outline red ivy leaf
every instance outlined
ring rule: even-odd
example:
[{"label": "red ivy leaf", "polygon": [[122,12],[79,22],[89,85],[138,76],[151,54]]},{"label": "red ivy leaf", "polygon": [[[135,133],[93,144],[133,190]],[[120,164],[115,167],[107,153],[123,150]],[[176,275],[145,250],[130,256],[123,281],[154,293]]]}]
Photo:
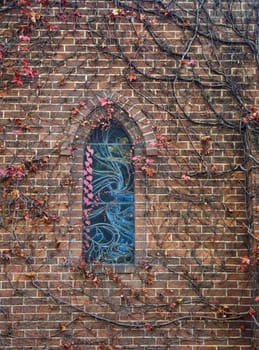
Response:
[{"label": "red ivy leaf", "polygon": [[23,133],[22,129],[14,129],[13,132],[13,134],[18,135],[22,134]]},{"label": "red ivy leaf", "polygon": [[73,13],[74,16],[77,17],[82,17],[83,15],[77,10],[76,9]]},{"label": "red ivy leaf", "polygon": [[176,307],[177,303],[174,302],[169,305],[171,309],[174,309]]},{"label": "red ivy leaf", "polygon": [[79,112],[79,109],[76,107],[73,107],[71,112],[74,116],[75,115]]},{"label": "red ivy leaf", "polygon": [[144,328],[148,330],[152,330],[153,328],[154,327],[150,324],[146,323],[145,325],[144,323]]},{"label": "red ivy leaf", "polygon": [[93,279],[93,282],[94,286],[98,287],[100,284],[100,282],[98,278],[97,277],[96,275]]},{"label": "red ivy leaf", "polygon": [[184,174],[180,177],[184,180],[187,181],[191,179],[190,176],[189,176],[185,174]]},{"label": "red ivy leaf", "polygon": [[48,31],[53,31],[58,29],[58,26],[57,25],[49,24],[48,27]]},{"label": "red ivy leaf", "polygon": [[0,168],[0,176],[5,177],[7,173],[6,170]]},{"label": "red ivy leaf", "polygon": [[249,315],[252,316],[256,315],[256,313],[255,308],[254,310],[251,306],[248,312]]},{"label": "red ivy leaf", "polygon": [[59,218],[58,217],[57,213],[52,213],[48,215],[48,218],[53,221],[55,221]]},{"label": "red ivy leaf", "polygon": [[22,72],[28,77],[32,77],[31,78],[38,76],[39,73],[38,70],[34,69],[30,68],[32,67],[25,66],[22,68]]},{"label": "red ivy leaf", "polygon": [[156,172],[155,169],[152,168],[146,165],[145,165],[141,167],[141,170],[145,172],[147,176],[153,176],[155,173]]},{"label": "red ivy leaf", "polygon": [[250,265],[251,261],[249,257],[248,256],[245,256],[241,257],[241,260],[242,264]]},{"label": "red ivy leaf", "polygon": [[12,82],[16,84],[18,86],[23,86],[23,82],[21,78],[21,74],[17,72],[15,72],[15,74],[12,80]]},{"label": "red ivy leaf", "polygon": [[88,153],[90,153],[86,155],[90,156],[88,155],[91,154],[89,155],[93,155],[94,152],[92,148],[88,145],[87,145],[86,149]]},{"label": "red ivy leaf", "polygon": [[114,103],[114,102],[110,100],[105,97],[101,98],[100,101],[101,106],[103,106],[104,107],[108,105],[109,107],[109,105],[113,105]]},{"label": "red ivy leaf", "polygon": [[20,35],[19,38],[21,41],[25,41],[30,42],[30,37],[26,35]]},{"label": "red ivy leaf", "polygon": [[194,59],[190,59],[187,63],[187,65],[192,66],[193,66],[197,65],[197,61]]}]

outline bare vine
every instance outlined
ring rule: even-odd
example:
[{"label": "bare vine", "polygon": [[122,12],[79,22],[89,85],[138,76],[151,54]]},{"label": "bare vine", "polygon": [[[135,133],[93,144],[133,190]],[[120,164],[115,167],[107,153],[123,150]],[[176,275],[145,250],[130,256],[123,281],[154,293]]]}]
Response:
[{"label": "bare vine", "polygon": [[[236,324],[238,336],[250,341],[249,328],[258,327],[258,316],[255,305],[259,298],[255,283],[258,273],[258,238],[253,226],[254,214],[252,209],[255,193],[253,173],[258,167],[258,151],[254,146],[259,136],[258,81],[259,55],[259,7],[256,0],[238,1],[195,0],[193,4],[183,1],[135,0],[129,1],[109,0],[100,8],[97,1],[2,0],[0,12],[1,27],[0,50],[0,92],[3,103],[0,131],[1,166],[0,171],[0,231],[4,244],[1,250],[1,267],[10,298],[37,297],[43,299],[51,316],[58,310],[64,317],[62,321],[53,321],[46,330],[41,319],[36,319],[37,329],[32,347],[44,343],[45,348],[83,349],[85,345],[101,349],[123,349],[119,339],[131,331],[140,331],[142,336],[164,335],[157,349],[171,349],[176,344],[183,347],[191,339],[196,344],[213,341],[217,344],[231,342],[231,337],[219,337],[212,331],[206,333],[204,324]],[[123,91],[133,98],[155,135],[152,145],[157,151],[152,155],[141,154],[134,157],[136,172],[147,186],[146,203],[143,219],[149,238],[147,254],[127,271],[115,266],[106,266],[100,263],[88,264],[79,256],[76,263],[71,254],[75,237],[81,237],[81,219],[74,215],[80,181],[76,176],[78,149],[77,132],[90,130],[116,116],[120,107],[118,101],[113,101],[114,91]],[[245,275],[241,289],[255,290],[250,300],[244,292],[245,304],[239,304],[238,299],[212,295],[211,290],[220,289],[226,274]],[[19,331],[20,324],[13,319],[9,307],[0,305],[0,313],[4,326],[0,340],[3,347],[10,348],[9,340],[22,340]],[[95,322],[108,329],[100,336]],[[50,275],[61,272],[66,278],[57,280]],[[90,110],[86,103],[97,96]],[[85,330],[90,334],[85,341],[81,334]],[[256,349],[256,339],[251,339],[251,348]],[[138,349],[138,344],[132,344],[131,349]],[[233,254],[235,250],[242,252],[240,256]],[[202,321],[204,333],[198,327]],[[222,250],[230,255],[221,256]]]}]

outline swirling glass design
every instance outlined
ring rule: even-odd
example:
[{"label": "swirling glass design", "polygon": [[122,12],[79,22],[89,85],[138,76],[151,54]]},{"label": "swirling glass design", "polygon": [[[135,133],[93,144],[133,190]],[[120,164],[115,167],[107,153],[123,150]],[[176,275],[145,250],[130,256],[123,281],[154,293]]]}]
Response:
[{"label": "swirling glass design", "polygon": [[[111,121],[108,127],[104,128],[100,127],[94,129],[87,146],[92,152],[85,152],[86,156],[84,162],[88,167],[90,163],[92,168],[90,176],[85,168],[85,177],[92,182],[89,185],[89,181],[84,181],[86,187],[84,190],[84,211],[88,213],[88,217],[84,224],[85,236],[87,239],[87,248],[85,252],[85,257],[86,261],[98,261],[106,263],[127,264],[134,262],[134,247],[135,243],[134,234],[134,219],[135,215],[134,210],[134,173],[131,158],[132,148],[132,144],[129,136],[121,125],[115,121]],[[90,188],[93,193],[89,193],[89,186]]]}]

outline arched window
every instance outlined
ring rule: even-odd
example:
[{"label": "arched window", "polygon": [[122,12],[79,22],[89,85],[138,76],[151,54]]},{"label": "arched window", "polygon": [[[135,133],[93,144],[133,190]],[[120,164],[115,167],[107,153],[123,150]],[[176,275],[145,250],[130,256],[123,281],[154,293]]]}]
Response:
[{"label": "arched window", "polygon": [[108,125],[96,127],[91,133],[89,138],[85,146],[84,165],[83,192],[83,237],[84,249],[83,253],[86,261],[90,262],[97,261],[108,263],[127,264],[134,263],[135,236],[134,179],[134,172],[132,161],[132,143],[130,137],[121,124],[121,123],[115,120],[111,120]]}]

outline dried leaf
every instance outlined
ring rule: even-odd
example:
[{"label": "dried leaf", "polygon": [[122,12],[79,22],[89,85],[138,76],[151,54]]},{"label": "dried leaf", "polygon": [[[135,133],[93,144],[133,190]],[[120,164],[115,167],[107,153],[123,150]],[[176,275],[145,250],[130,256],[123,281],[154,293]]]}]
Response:
[{"label": "dried leaf", "polygon": [[60,324],[59,327],[60,327],[60,331],[62,331],[62,332],[67,330],[66,326],[64,324]]},{"label": "dried leaf", "polygon": [[31,11],[30,14],[30,18],[33,23],[36,23],[39,19],[40,21],[41,15],[41,14],[34,11]]},{"label": "dried leaf", "polygon": [[183,300],[183,298],[177,298],[176,301],[179,305]]},{"label": "dried leaf", "polygon": [[137,78],[137,76],[135,72],[133,71],[132,71],[127,75],[127,79],[131,82],[136,80]]},{"label": "dried leaf", "polygon": [[29,273],[25,273],[25,276],[32,279],[35,278],[36,274],[35,272],[27,272]]}]

